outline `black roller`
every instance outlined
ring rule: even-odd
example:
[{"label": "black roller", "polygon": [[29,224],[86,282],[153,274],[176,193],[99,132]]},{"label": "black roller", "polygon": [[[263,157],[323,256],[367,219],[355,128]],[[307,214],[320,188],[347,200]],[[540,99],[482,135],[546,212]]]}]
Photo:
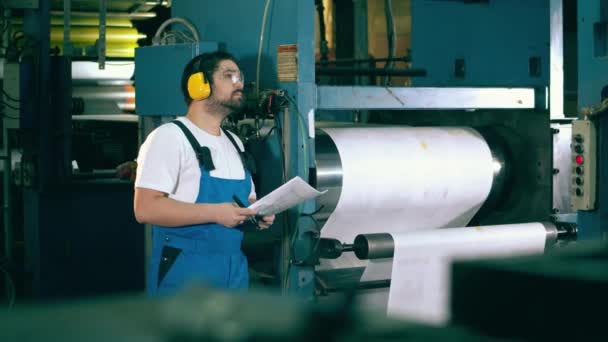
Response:
[{"label": "black roller", "polygon": [[353,250],[358,258],[363,260],[368,259],[372,259],[389,258],[393,257],[394,251],[394,241],[391,234],[387,233],[377,233],[375,234],[361,234],[356,236],[353,246]]}]

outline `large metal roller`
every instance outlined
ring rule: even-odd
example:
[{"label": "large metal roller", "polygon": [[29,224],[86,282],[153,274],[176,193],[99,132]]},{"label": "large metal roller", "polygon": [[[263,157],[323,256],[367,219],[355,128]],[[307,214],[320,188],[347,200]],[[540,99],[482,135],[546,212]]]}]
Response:
[{"label": "large metal roller", "polygon": [[[322,191],[327,190],[329,191],[318,199],[318,204],[321,209],[315,216],[317,220],[326,220],[335,209],[341,195],[343,176],[343,171],[341,159],[336,145],[330,136],[320,129],[316,129],[315,150],[316,172],[311,181],[316,188]],[[475,131],[477,131],[485,140],[491,152],[494,174],[490,193],[487,198],[483,209],[487,210],[498,203],[510,174],[509,160],[500,139],[481,129]],[[430,183],[434,179],[429,179]]]},{"label": "large metal roller", "polygon": [[[341,256],[345,252],[354,252],[358,259],[363,260],[390,258],[394,256],[394,241],[393,236],[389,233],[376,233],[374,234],[361,234],[356,236],[353,244],[343,244],[339,241],[335,239],[321,239],[319,243],[319,254],[320,258],[331,259],[335,259]],[[577,234],[577,228],[576,224],[570,223],[562,223],[542,222],[546,232],[546,246],[552,245],[559,240],[568,240],[575,239]]]}]

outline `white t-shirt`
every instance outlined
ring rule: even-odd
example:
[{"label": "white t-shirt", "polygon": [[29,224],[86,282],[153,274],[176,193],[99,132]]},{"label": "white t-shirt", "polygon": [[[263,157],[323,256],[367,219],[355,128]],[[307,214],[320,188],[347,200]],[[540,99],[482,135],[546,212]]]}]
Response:
[{"label": "white t-shirt", "polygon": [[[182,130],[175,123],[167,123],[158,127],[147,136],[139,151],[135,187],[152,189],[168,194],[169,198],[194,204],[198,195],[201,173],[198,160],[192,147]],[[178,118],[192,133],[201,146],[205,146],[209,148],[215,168],[209,173],[213,177],[228,179],[244,179],[245,173],[240,156],[229,139],[222,130],[220,136],[214,136],[202,130],[185,117]],[[243,144],[235,134],[230,131],[241,151],[244,151]],[[255,188],[252,181],[252,188],[249,198],[256,198]]]}]

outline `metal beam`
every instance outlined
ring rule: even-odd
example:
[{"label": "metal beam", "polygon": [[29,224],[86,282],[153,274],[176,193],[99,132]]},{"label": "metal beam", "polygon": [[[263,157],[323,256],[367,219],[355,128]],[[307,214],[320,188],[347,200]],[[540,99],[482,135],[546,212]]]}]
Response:
[{"label": "metal beam", "polygon": [[414,87],[332,86],[318,86],[317,91],[317,109],[336,110],[352,110],[356,109],[381,110],[427,109],[432,110],[441,109],[445,110],[484,109],[533,109],[538,107],[537,103],[544,103],[543,99],[537,99],[546,95],[535,92],[535,88],[448,88]]},{"label": "metal beam", "polygon": [[550,119],[557,119],[564,118],[564,67],[563,56],[564,52],[563,41],[563,0],[550,0]]}]

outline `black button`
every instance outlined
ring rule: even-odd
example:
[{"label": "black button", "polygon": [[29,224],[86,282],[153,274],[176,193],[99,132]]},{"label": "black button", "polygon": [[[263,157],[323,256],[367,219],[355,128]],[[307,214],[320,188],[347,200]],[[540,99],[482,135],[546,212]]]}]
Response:
[{"label": "black button", "polygon": [[583,168],[584,167],[579,166],[577,168],[576,166],[575,172],[576,170],[576,174],[582,175],[584,171]]},{"label": "black button", "polygon": [[577,177],[575,181],[578,186],[579,184],[579,186],[583,184],[583,179],[581,177]]},{"label": "black button", "polygon": [[582,145],[575,145],[574,149],[575,151],[576,152],[580,154],[581,153],[583,153],[584,149]]},{"label": "black button", "polygon": [[578,134],[574,136],[574,140],[579,143],[582,143],[583,141],[584,140],[582,135]]},{"label": "black button", "polygon": [[580,188],[576,188],[575,192],[577,196],[582,196],[583,194],[583,190]]}]

